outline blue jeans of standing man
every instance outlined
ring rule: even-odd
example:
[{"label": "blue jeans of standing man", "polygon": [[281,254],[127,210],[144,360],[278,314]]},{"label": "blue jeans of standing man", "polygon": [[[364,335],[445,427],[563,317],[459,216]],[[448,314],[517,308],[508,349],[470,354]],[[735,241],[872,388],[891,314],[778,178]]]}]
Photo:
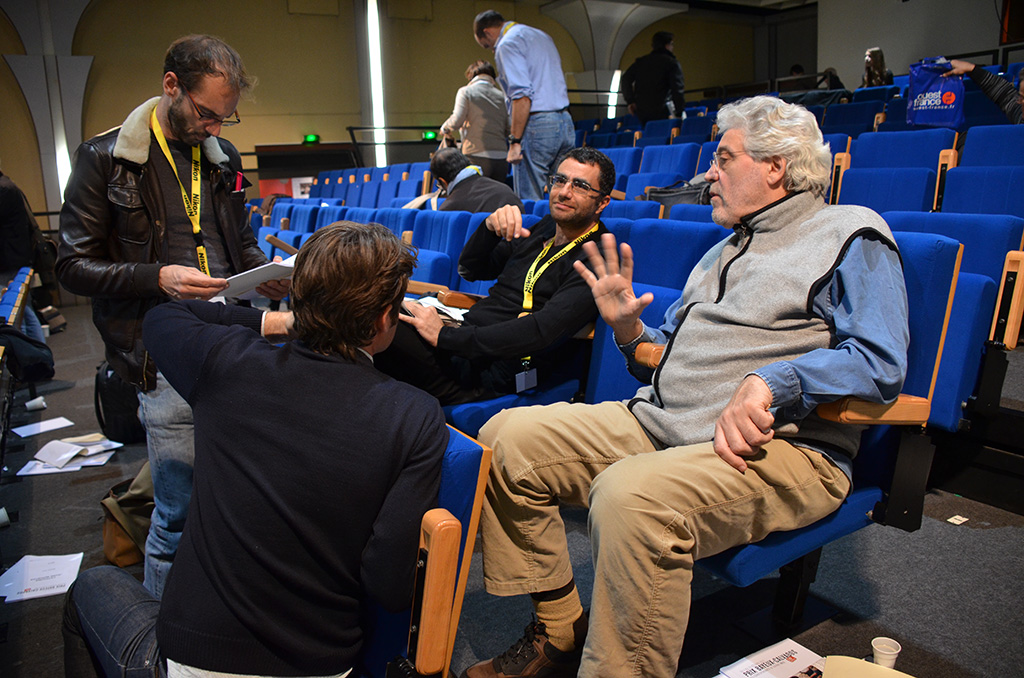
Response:
[{"label": "blue jeans of standing man", "polygon": [[548,175],[556,169],[554,165],[560,156],[575,146],[575,133],[572,119],[568,111],[531,113],[522,138],[522,160],[513,166],[513,177],[515,191],[521,199],[539,200],[544,198],[544,189]]},{"label": "blue jeans of standing man", "polygon": [[157,644],[155,627],[160,605],[159,601],[128,573],[116,567],[104,566],[83,571],[66,594],[63,623],[65,677],[70,678],[92,677],[97,675],[130,678],[164,678],[166,671]]},{"label": "blue jeans of standing man", "polygon": [[178,546],[187,515],[192,489],[194,457],[194,433],[191,407],[169,384],[162,374],[158,373],[156,389],[139,393],[139,417],[146,429],[148,452],[153,482],[155,507],[145,549],[145,586],[155,597],[160,598]]}]

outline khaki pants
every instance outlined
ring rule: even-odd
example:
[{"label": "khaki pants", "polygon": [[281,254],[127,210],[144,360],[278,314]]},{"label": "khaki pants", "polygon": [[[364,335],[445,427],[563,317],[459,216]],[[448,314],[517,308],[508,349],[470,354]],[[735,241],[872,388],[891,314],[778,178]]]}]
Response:
[{"label": "khaki pants", "polygon": [[790,530],[810,524],[837,509],[849,491],[849,479],[821,454],[794,446],[783,440],[773,440],[756,456],[747,458],[748,470],[743,475],[720,459],[710,443],[656,450],[623,402],[566,404],[506,410],[489,421],[480,431],[480,440],[495,449],[481,523],[485,585],[490,594],[511,595],[552,590],[568,583],[572,576],[563,524],[557,510],[560,502],[591,507],[589,522],[595,569],[589,631],[580,676],[674,676],[688,620],[693,561],[741,544],[758,541],[773,531]]}]

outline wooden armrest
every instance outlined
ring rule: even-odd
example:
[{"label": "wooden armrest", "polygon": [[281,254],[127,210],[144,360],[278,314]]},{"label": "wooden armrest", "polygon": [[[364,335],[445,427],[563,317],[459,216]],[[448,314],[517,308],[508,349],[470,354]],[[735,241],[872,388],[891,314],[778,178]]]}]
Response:
[{"label": "wooden armrest", "polygon": [[402,242],[408,245],[412,245],[412,231],[402,231]]},{"label": "wooden armrest", "polygon": [[885,122],[887,117],[885,111],[876,113],[873,121],[873,131],[877,132],[878,128],[881,123]]},{"label": "wooden armrest", "polygon": [[609,194],[611,198],[619,200],[625,200],[625,195],[624,191],[618,190],[612,190]]},{"label": "wooden armrest", "polygon": [[1024,265],[1024,251],[1009,251],[1006,256],[996,303],[996,307],[990,329],[989,340],[1003,343],[1008,350],[1013,350],[1018,342],[1024,307],[1024,287],[1019,279]]},{"label": "wooden armrest", "polygon": [[930,412],[930,403],[927,398],[904,394],[900,394],[894,403],[884,404],[874,403],[851,397],[844,398],[834,402],[819,405],[816,410],[817,414],[824,419],[841,423],[857,424],[926,425]]},{"label": "wooden armrest", "polygon": [[466,309],[470,308],[481,299],[484,298],[484,295],[474,294],[447,290],[437,292],[437,297],[440,302],[444,304],[455,308]]},{"label": "wooden armrest", "polygon": [[280,224],[280,230],[290,230],[290,217],[282,217]]},{"label": "wooden armrest", "polygon": [[291,245],[281,240],[276,236],[268,234],[265,239],[268,243],[290,255],[295,255],[298,251],[298,249]]},{"label": "wooden armrest", "polygon": [[648,342],[641,342],[636,348],[634,355],[634,360],[641,365],[651,368],[655,368],[659,365],[665,350],[665,345]]},{"label": "wooden armrest", "polygon": [[439,508],[428,511],[421,520],[420,545],[416,571],[416,592],[413,604],[413,614],[409,637],[409,657],[419,675],[430,675],[439,673],[443,670],[447,660],[447,650],[462,531],[461,524],[448,510]]},{"label": "wooden armrest", "polygon": [[573,337],[574,339],[593,340],[595,331],[595,322],[590,322],[578,331]]},{"label": "wooden armrest", "polygon": [[262,216],[262,226],[265,227],[269,227],[270,225],[271,216],[268,214],[266,214]]},{"label": "wooden armrest", "polygon": [[417,296],[422,296],[428,294],[438,294],[449,291],[447,287],[443,285],[419,281],[411,280],[408,282],[407,294]]}]

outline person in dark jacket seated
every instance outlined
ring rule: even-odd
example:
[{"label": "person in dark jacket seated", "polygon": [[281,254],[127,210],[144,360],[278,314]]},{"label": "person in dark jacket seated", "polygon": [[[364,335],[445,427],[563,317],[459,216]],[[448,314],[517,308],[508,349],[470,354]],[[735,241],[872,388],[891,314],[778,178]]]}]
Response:
[{"label": "person in dark jacket seated", "polygon": [[583,258],[581,244],[599,239],[606,230],[599,220],[615,182],[615,169],[609,158],[595,148],[575,148],[562,156],[548,182],[551,213],[530,229],[523,228],[521,209],[507,204],[490,215],[470,236],[459,258],[459,274],[468,281],[497,279],[486,297],[475,304],[460,323],[444,323],[436,309],[410,302],[391,348],[380,355],[377,364],[382,371],[433,394],[445,405],[476,401],[520,391],[545,382],[576,352],[569,340],[595,318],[598,311],[585,283],[573,272],[573,262]]},{"label": "person in dark jacket seated", "polygon": [[438,210],[480,212],[493,212],[504,205],[512,205],[524,210],[523,203],[508,185],[483,175],[481,167],[471,163],[470,159],[454,148],[444,148],[435,153],[430,164],[430,170],[443,192],[445,199]]},{"label": "person in dark jacket seated", "polygon": [[[161,602],[124,570],[105,566],[84,571],[67,594],[64,619],[66,676],[166,675],[196,677],[232,674],[271,676],[343,676],[355,666],[362,644],[361,609],[371,601],[396,612],[411,603],[420,519],[436,502],[448,432],[436,400],[374,368],[374,356],[390,343],[415,256],[384,226],[339,222],[314,233],[296,258],[292,289],[293,312],[276,313],[200,301],[171,301],[150,310],[144,321],[143,342],[170,383],[194,409],[196,439],[195,484],[182,541]],[[288,337],[296,339],[279,346],[270,343]]]}]

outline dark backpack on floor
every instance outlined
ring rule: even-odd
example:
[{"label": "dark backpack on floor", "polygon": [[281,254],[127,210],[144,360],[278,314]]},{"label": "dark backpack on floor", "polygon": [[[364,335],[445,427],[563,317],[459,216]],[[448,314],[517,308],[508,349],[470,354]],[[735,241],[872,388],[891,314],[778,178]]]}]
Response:
[{"label": "dark backpack on floor", "polygon": [[108,439],[126,444],[146,441],[146,433],[138,417],[139,404],[136,389],[133,385],[122,380],[105,360],[98,366],[95,381],[94,405],[97,420],[101,430]]}]

